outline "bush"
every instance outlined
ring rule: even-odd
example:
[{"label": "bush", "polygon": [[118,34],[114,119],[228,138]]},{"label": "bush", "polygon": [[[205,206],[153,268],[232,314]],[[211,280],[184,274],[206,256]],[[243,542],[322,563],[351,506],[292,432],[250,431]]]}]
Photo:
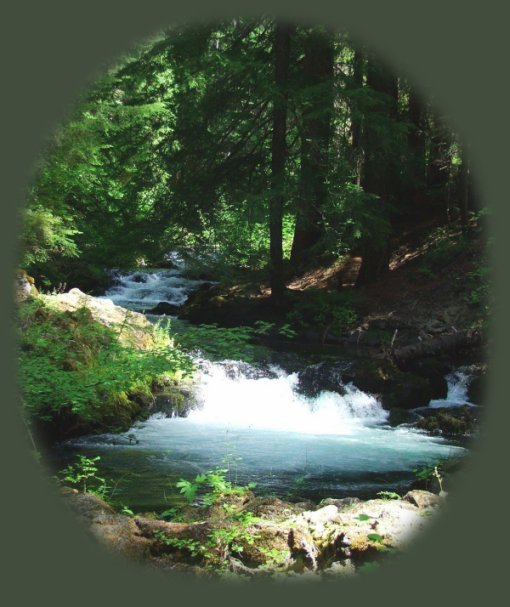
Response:
[{"label": "bush", "polygon": [[349,292],[327,292],[320,289],[309,289],[303,293],[303,299],[297,302],[293,309],[287,316],[288,321],[294,326],[301,329],[310,328],[317,328],[321,330],[323,343],[330,332],[341,334],[353,326],[358,321],[358,314],[355,309],[356,294]]},{"label": "bush", "polygon": [[149,395],[153,385],[163,376],[192,371],[191,361],[181,351],[174,347],[166,329],[162,327],[150,326],[152,347],[138,350],[135,345],[120,342],[118,330],[94,320],[89,309],[84,307],[73,311],[59,311],[49,308],[40,297],[21,306],[18,318],[20,335],[19,346],[19,376],[25,408],[32,419],[48,422],[71,418],[80,425],[92,428],[106,427],[115,429],[127,426],[141,410],[140,395]]}]

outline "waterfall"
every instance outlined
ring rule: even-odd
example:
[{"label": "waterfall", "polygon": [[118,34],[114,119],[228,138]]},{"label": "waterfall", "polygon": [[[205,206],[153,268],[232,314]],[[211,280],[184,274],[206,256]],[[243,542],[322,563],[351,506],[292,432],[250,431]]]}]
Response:
[{"label": "waterfall", "polygon": [[367,395],[351,385],[345,386],[345,395],[324,391],[314,397],[306,397],[296,391],[298,380],[297,372],[290,374],[273,365],[268,376],[257,376],[254,368],[243,364],[241,368],[235,360],[222,363],[210,363],[202,367],[197,380],[197,397],[200,407],[191,411],[189,417],[191,421],[234,427],[254,428],[311,434],[351,434],[362,425],[380,424],[385,422],[388,414],[374,397]]}]

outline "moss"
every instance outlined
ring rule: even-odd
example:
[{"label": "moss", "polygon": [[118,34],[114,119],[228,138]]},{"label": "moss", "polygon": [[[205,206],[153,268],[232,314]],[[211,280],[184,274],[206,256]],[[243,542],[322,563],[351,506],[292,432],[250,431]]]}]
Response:
[{"label": "moss", "polygon": [[408,409],[427,405],[431,399],[432,391],[428,380],[412,373],[402,371],[389,361],[385,360],[363,360],[358,362],[354,371],[349,371],[356,386],[361,390],[378,395],[385,409],[397,408]]},{"label": "moss", "polygon": [[147,416],[153,403],[152,386],[161,377],[177,376],[181,370],[191,370],[190,360],[173,347],[171,339],[165,331],[148,323],[141,315],[132,316],[130,325],[124,322],[129,311],[102,304],[78,292],[53,296],[42,296],[20,305],[18,316],[18,327],[20,331],[20,373],[25,405],[30,418],[43,423],[44,432],[59,438],[97,430],[127,430],[134,420]]},{"label": "moss", "polygon": [[478,416],[476,410],[469,406],[446,409],[438,409],[436,413],[418,421],[416,425],[419,428],[435,434],[440,434],[452,437],[468,436],[476,432],[478,427]]}]

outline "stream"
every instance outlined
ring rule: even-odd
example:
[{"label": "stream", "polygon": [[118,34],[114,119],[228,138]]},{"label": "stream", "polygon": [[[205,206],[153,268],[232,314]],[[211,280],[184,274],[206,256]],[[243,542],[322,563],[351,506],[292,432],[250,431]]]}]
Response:
[{"label": "stream", "polygon": [[[466,450],[441,438],[430,436],[405,425],[390,427],[387,413],[375,398],[347,383],[344,395],[324,390],[314,397],[306,396],[298,391],[299,375],[283,363],[253,364],[241,361],[213,362],[197,355],[196,404],[186,417],[170,417],[158,412],[145,421],[137,423],[126,433],[82,436],[57,445],[55,456],[60,467],[72,461],[76,453],[101,457],[101,475],[109,479],[113,490],[112,499],[137,511],[152,510],[160,511],[182,502],[182,498],[176,492],[175,483],[182,478],[191,480],[199,473],[220,468],[227,469],[227,479],[236,484],[256,483],[256,493],[274,495],[289,499],[358,496],[364,498],[374,497],[378,491],[406,492],[415,478],[414,470],[443,458],[462,455]],[[204,281],[185,279],[183,264],[177,258],[177,268],[169,270],[146,270],[115,274],[115,283],[102,297],[134,310],[147,312],[162,301],[179,307]],[[460,371],[448,377],[449,392],[445,400],[430,402],[432,407],[454,406],[467,402],[467,376]]]}]

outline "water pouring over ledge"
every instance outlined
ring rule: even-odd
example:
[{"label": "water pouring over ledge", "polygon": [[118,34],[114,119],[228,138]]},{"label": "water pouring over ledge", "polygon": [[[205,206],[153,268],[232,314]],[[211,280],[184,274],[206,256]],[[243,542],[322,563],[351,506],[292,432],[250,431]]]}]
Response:
[{"label": "water pouring over ledge", "polygon": [[[278,366],[260,366],[234,361],[213,362],[197,358],[196,403],[186,418],[170,417],[158,414],[135,426],[123,436],[109,434],[82,437],[64,444],[60,454],[63,461],[77,450],[83,453],[101,455],[103,474],[116,482],[116,499],[133,507],[155,509],[167,507],[176,480],[219,467],[228,469],[233,481],[243,484],[256,481],[258,491],[275,493],[280,496],[297,495],[314,499],[352,495],[371,498],[380,490],[406,491],[413,479],[415,468],[465,452],[463,448],[404,426],[393,428],[387,424],[387,414],[375,398],[348,384],[344,388],[344,395],[323,390],[313,398],[299,393],[297,374],[288,372]],[[175,269],[118,274],[116,284],[102,296],[131,309],[146,310],[161,302],[181,306],[189,294],[205,281],[192,281],[182,277],[183,265]]]}]

